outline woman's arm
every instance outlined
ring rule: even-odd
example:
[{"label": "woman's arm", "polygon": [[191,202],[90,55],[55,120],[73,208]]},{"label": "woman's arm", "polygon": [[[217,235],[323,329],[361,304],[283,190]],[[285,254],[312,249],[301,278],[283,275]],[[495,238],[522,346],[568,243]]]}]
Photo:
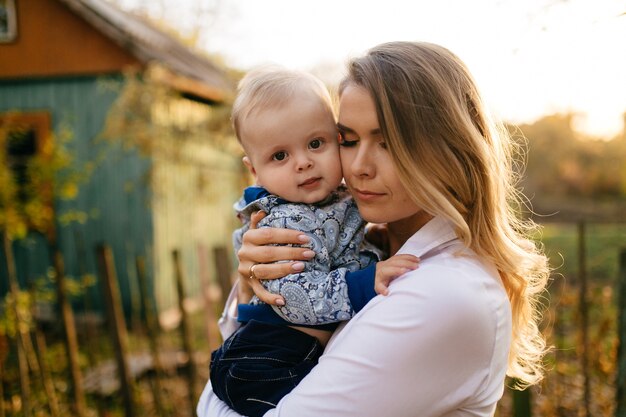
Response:
[{"label": "woman's arm", "polygon": [[[472,275],[446,268],[423,266],[419,269],[393,282],[389,297],[377,297],[335,334],[318,364],[306,378],[272,410],[268,411],[264,417],[316,417],[323,416],[342,417],[389,416],[398,417],[487,416],[492,414],[496,403],[502,394],[510,334],[510,312],[506,295],[495,277],[477,280]],[[209,410],[199,417],[237,417],[208,391],[203,409]]]},{"label": "woman's arm", "polygon": [[486,289],[486,284],[465,274],[445,268],[423,267],[394,282],[388,297],[378,297],[365,307],[329,344],[319,363],[303,381],[271,411],[265,417],[309,417],[327,415],[335,417],[380,416],[386,415],[396,417],[464,415],[463,410],[487,410],[486,415],[492,413],[497,400],[502,394],[510,333],[510,312],[506,295],[496,284]]},{"label": "woman's arm", "polygon": [[[271,260],[279,256],[279,251],[286,248],[279,246],[265,246],[261,252],[255,243],[265,239],[277,243],[273,240],[282,234],[293,230],[286,229],[280,216],[267,216],[268,222],[261,216],[255,213],[249,226],[237,245],[240,265],[254,265],[255,276],[259,277],[261,268],[276,276],[265,280],[261,287],[255,279],[243,279],[254,291],[261,300],[273,306],[275,312],[284,319],[294,324],[309,325],[316,325],[346,320],[360,310],[377,292],[386,294],[386,288],[389,281],[405,272],[416,268],[419,260],[412,255],[406,254],[394,257],[384,262],[373,262],[382,254],[370,244],[362,245],[362,222],[355,207],[346,211],[344,221],[336,235],[331,233],[328,242],[324,242],[322,238],[327,233],[309,233],[310,246],[319,255],[307,262],[306,271],[294,273],[294,266],[300,267],[301,261],[286,268],[284,263],[270,264],[258,264],[266,260],[259,255],[269,256]],[[301,231],[302,235],[293,237],[301,242],[306,233]],[[325,223],[316,225],[317,230],[326,229]],[[266,227],[256,228],[261,219]],[[316,298],[311,300],[311,293],[316,293]],[[287,275],[280,275],[283,271],[290,271]],[[251,262],[248,258],[258,256]],[[340,238],[341,243],[333,241]],[[264,232],[263,236],[258,232]]]},{"label": "woman's arm", "polygon": [[244,417],[231,409],[213,393],[210,381],[208,381],[201,395],[196,408],[197,417]]}]

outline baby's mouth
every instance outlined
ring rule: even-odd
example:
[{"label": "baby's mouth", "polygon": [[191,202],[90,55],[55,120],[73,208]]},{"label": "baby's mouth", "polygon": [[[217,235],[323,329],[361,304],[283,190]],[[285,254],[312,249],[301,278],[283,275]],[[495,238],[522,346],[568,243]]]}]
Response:
[{"label": "baby's mouth", "polygon": [[303,182],[304,183],[299,184],[299,186],[304,187],[315,185],[323,178],[320,177],[316,177],[314,178],[310,178]]}]

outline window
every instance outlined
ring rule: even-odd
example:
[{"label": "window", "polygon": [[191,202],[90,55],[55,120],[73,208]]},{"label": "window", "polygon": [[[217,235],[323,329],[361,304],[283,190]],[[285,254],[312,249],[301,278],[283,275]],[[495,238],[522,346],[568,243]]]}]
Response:
[{"label": "window", "polygon": [[[24,204],[31,202],[32,196],[35,192],[46,213],[52,213],[52,190],[50,179],[44,178],[31,178],[32,171],[28,168],[34,157],[43,157],[42,161],[47,161],[51,151],[50,116],[49,112],[30,112],[24,113],[12,112],[10,113],[0,113],[0,150],[3,154],[1,158],[13,179],[13,183],[16,187],[16,196],[17,202]],[[38,222],[31,219],[34,226]]]},{"label": "window", "polygon": [[17,36],[17,20],[16,15],[15,0],[0,0],[0,43],[6,43],[13,42]]},{"label": "window", "polygon": [[35,156],[37,151],[36,146],[36,131],[29,127],[24,129],[16,129],[8,132],[5,145],[6,149],[7,164],[13,173],[18,190],[18,198],[24,203],[26,199],[25,189],[29,181],[28,174],[28,161]]}]

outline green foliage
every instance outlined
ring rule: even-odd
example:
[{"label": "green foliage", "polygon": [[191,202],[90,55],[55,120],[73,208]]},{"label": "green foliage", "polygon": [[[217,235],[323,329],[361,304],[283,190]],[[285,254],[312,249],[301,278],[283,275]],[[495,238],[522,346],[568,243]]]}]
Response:
[{"label": "green foliage", "polygon": [[53,198],[72,199],[77,196],[80,184],[88,178],[93,170],[93,164],[77,167],[68,146],[73,137],[73,133],[67,126],[63,126],[48,140],[39,140],[38,151],[24,163],[25,169],[21,175],[10,162],[6,151],[9,139],[18,142],[25,139],[28,126],[20,121],[18,112],[5,118],[0,127],[0,229],[12,240],[25,238],[29,231],[35,231],[47,236],[54,234],[55,220]]},{"label": "green foliage", "polygon": [[[532,413],[538,416],[574,416],[584,414],[583,389],[581,356],[586,350],[588,372],[590,380],[591,408],[589,415],[606,417],[614,416],[618,342],[617,321],[619,314],[617,302],[619,284],[618,279],[619,251],[626,248],[626,223],[586,223],[585,238],[587,289],[586,295],[588,324],[587,331],[587,345],[582,345],[581,294],[578,251],[579,231],[576,223],[543,224],[543,232],[540,238],[550,259],[550,264],[555,270],[549,288],[548,301],[543,312],[542,332],[546,335],[548,344],[553,347],[545,359],[546,377],[539,386],[530,388],[532,395]],[[496,416],[513,416],[514,393],[507,389]]]},{"label": "green foliage", "polygon": [[[140,75],[130,72],[125,75],[123,82],[102,81],[101,88],[117,90],[117,98],[108,112],[105,125],[97,140],[104,150],[116,149],[113,155],[122,158],[124,152],[145,157],[147,163],[142,165],[144,172],[124,184],[124,191],[129,194],[138,188],[150,190],[152,199],[149,204],[176,193],[187,198],[206,201],[223,198],[221,179],[215,174],[228,170],[243,178],[246,171],[244,166],[240,164],[237,155],[242,155],[242,150],[233,133],[230,120],[231,107],[229,103],[207,105],[184,97],[178,92],[159,81],[160,67],[154,66]],[[191,186],[185,191],[160,179],[166,169],[181,172],[181,181]]]},{"label": "green foliage", "polygon": [[[37,278],[34,293],[20,290],[12,254],[12,241],[24,239],[32,232],[38,233],[46,237],[51,246],[54,242],[56,225],[53,199],[72,199],[77,196],[80,184],[89,176],[93,167],[88,165],[85,169],[76,165],[68,146],[72,139],[72,131],[66,126],[62,126],[54,136],[32,138],[33,126],[24,121],[17,112],[2,118],[0,125],[0,228],[8,269],[8,275],[11,291],[6,295],[0,319],[0,336],[15,337],[16,333],[28,333],[34,324],[32,315],[33,307],[38,300],[54,300],[56,296],[50,285],[56,277],[55,273],[51,268],[46,277]],[[68,294],[82,294],[86,284],[93,285],[93,277],[85,276],[79,281],[68,279]]]},{"label": "green foliage", "polygon": [[73,223],[77,223],[83,225],[90,219],[97,219],[100,215],[100,209],[94,208],[87,212],[80,210],[67,210],[57,216],[58,223],[62,226],[67,226]]},{"label": "green foliage", "polygon": [[[594,280],[602,282],[610,282],[617,277],[619,249],[626,247],[626,224],[597,224],[591,223],[586,226],[586,264]],[[544,224],[541,240],[545,246],[545,250],[556,273],[566,277],[571,280],[575,280],[578,275],[578,230],[576,224],[548,224]]]},{"label": "green foliage", "polygon": [[[615,378],[617,351],[617,322],[618,312],[616,298],[618,285],[619,252],[626,247],[626,224],[600,224],[588,223],[585,228],[585,258],[587,282],[588,326],[588,342],[586,348],[582,344],[581,335],[579,239],[577,224],[547,224],[542,238],[553,265],[557,266],[555,279],[550,289],[551,299],[550,310],[545,318],[551,322],[550,342],[555,348],[549,358],[553,366],[543,387],[543,407],[557,406],[570,410],[581,410],[581,393],[566,389],[579,381],[581,370],[580,356],[585,349],[587,353],[592,397],[592,415],[611,416],[615,395],[613,382]],[[546,409],[544,415],[553,415]]]},{"label": "green foliage", "polygon": [[[23,331],[27,332],[34,326],[34,320],[32,316],[33,306],[39,302],[56,304],[57,293],[49,284],[55,281],[56,277],[53,268],[49,268],[47,276],[40,276],[34,280],[33,290],[29,291],[19,290],[16,297],[12,292],[7,293],[2,303],[2,307],[0,317],[0,336],[7,336],[14,339],[19,325]],[[90,287],[96,285],[98,279],[92,274],[85,274],[79,277],[65,276],[65,283],[66,291],[69,298],[79,300]],[[16,315],[19,315],[19,321]]]},{"label": "green foliage", "polygon": [[609,140],[602,140],[583,135],[573,129],[574,114],[557,114],[544,117],[532,124],[521,125],[519,128],[528,141],[527,166],[523,183],[526,194],[538,199],[545,198],[566,197],[570,199],[583,198],[623,200],[626,198],[626,140],[622,135]]},{"label": "green foliage", "polygon": [[101,138],[107,141],[121,145],[126,150],[138,150],[145,155],[155,156],[192,165],[199,163],[193,155],[184,154],[184,144],[198,145],[205,148],[209,140],[211,146],[229,155],[241,153],[240,147],[234,138],[230,121],[230,103],[209,106],[183,98],[178,92],[153,79],[159,77],[150,75],[159,72],[159,66],[153,66],[146,71],[144,77],[132,72],[125,73],[124,83],[118,83],[103,81],[100,87],[119,91],[119,96],[109,112]]},{"label": "green foliage", "polygon": [[[0,336],[6,336],[13,338],[20,332],[28,332],[33,325],[32,310],[32,298],[28,292],[20,291],[16,295],[9,293],[4,297],[3,303],[5,307],[2,316],[0,316]],[[19,314],[19,321],[17,316]]]}]

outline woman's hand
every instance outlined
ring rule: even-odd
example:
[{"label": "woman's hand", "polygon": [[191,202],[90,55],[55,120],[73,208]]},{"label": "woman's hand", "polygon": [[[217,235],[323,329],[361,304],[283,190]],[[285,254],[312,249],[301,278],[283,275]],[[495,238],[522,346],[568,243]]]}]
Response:
[{"label": "woman's hand", "polygon": [[[260,284],[259,279],[277,279],[293,273],[301,272],[304,268],[304,263],[299,261],[312,259],[316,254],[308,248],[289,246],[269,246],[273,244],[284,245],[292,244],[301,245],[308,243],[310,239],[302,232],[290,229],[270,228],[257,228],[258,222],[267,215],[260,211],[251,215],[250,228],[243,236],[242,245],[237,254],[239,261],[238,272],[241,281],[247,280],[247,282],[260,300],[271,305],[285,305],[282,296],[270,293]],[[278,261],[286,261],[290,262],[274,263]]]}]

